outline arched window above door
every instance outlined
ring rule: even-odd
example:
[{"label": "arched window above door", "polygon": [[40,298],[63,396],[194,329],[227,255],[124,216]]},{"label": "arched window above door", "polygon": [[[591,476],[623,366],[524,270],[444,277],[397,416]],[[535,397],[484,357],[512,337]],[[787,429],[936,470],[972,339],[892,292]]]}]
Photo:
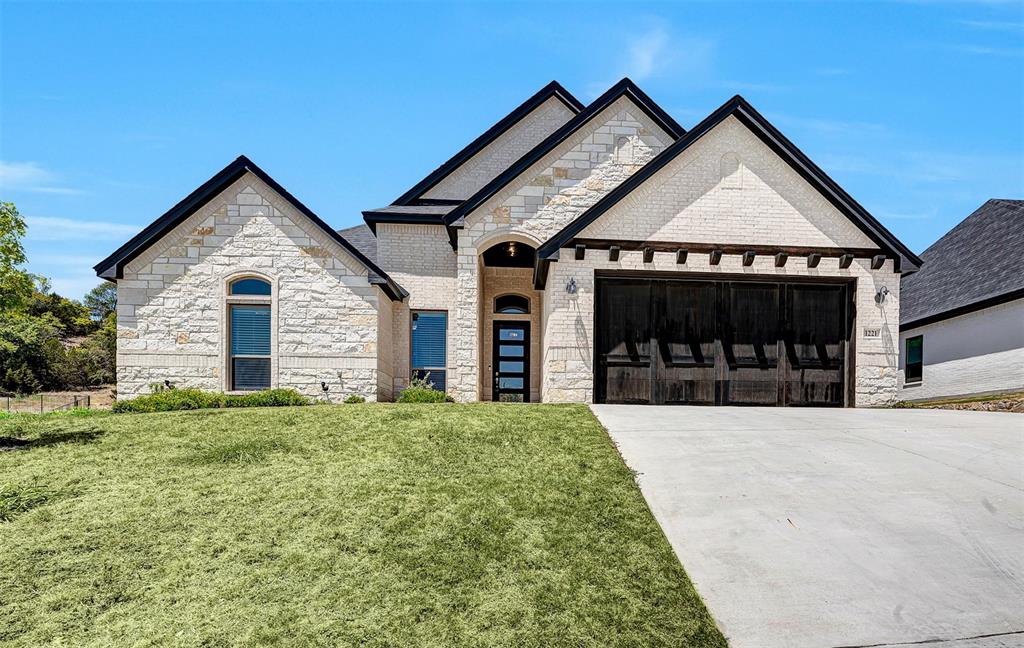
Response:
[{"label": "arched window above door", "polygon": [[496,298],[494,312],[500,314],[528,314],[530,311],[530,303],[528,298],[520,295],[509,294],[511,295],[503,295]]}]

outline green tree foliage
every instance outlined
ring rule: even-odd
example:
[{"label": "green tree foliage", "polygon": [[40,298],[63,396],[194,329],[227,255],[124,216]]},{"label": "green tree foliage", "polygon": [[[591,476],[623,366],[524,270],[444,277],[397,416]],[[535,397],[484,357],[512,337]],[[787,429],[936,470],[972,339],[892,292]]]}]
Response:
[{"label": "green tree foliage", "polygon": [[86,294],[83,301],[92,318],[97,321],[102,321],[109,315],[115,312],[116,308],[117,295],[116,284],[104,281]]},{"label": "green tree foliage", "polygon": [[116,326],[115,316],[100,303],[104,300],[116,302],[116,293],[103,286],[95,289],[96,309],[53,293],[46,278],[31,275],[20,268],[26,259],[21,241],[26,231],[25,224],[13,203],[0,203],[0,392],[32,393],[42,390],[78,389],[113,382],[115,378]]},{"label": "green tree foliage", "polygon": [[33,282],[30,274],[18,268],[26,259],[21,240],[26,232],[26,225],[13,202],[0,202],[0,313],[22,308],[33,293]]}]

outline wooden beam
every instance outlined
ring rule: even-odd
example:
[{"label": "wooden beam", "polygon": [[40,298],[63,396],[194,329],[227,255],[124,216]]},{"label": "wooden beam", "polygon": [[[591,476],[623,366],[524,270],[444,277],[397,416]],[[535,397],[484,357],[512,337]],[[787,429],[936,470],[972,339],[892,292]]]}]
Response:
[{"label": "wooden beam", "polygon": [[575,244],[575,260],[584,260],[585,256],[586,248],[586,244]]},{"label": "wooden beam", "polygon": [[676,264],[685,264],[687,259],[688,253],[687,249],[678,249],[676,252]]},{"label": "wooden beam", "polygon": [[886,259],[885,255],[880,254],[872,257],[871,264],[871,269],[876,270],[880,269],[884,264]]},{"label": "wooden beam", "polygon": [[618,246],[609,246],[609,261],[615,262],[618,261],[621,248]]},{"label": "wooden beam", "polygon": [[623,251],[638,251],[648,247],[652,248],[657,252],[674,253],[678,250],[683,249],[696,254],[703,254],[718,250],[725,254],[741,255],[748,251],[753,251],[756,255],[771,256],[783,252],[792,257],[800,256],[805,257],[812,253],[825,257],[838,258],[845,254],[850,254],[857,258],[869,259],[880,252],[877,248],[868,248],[785,246],[765,244],[744,244],[710,243],[675,241],[650,241],[611,239],[595,239],[575,238],[563,247],[572,248],[578,244],[584,244],[589,250],[606,250],[613,246],[619,247]]},{"label": "wooden beam", "polygon": [[780,252],[775,255],[775,267],[783,267],[786,265],[788,258],[788,254],[784,252]]},{"label": "wooden beam", "polygon": [[654,253],[654,249],[651,247],[644,247],[643,250],[643,263],[649,263],[653,262]]},{"label": "wooden beam", "polygon": [[742,262],[743,266],[751,266],[757,254],[753,251],[747,251],[743,253]]},{"label": "wooden beam", "polygon": [[849,268],[854,260],[854,256],[851,254],[845,254],[840,257],[839,262],[839,267],[842,269]]},{"label": "wooden beam", "polygon": [[715,249],[710,252],[710,265],[719,265],[722,257],[723,251],[719,249]]},{"label": "wooden beam", "polygon": [[807,257],[807,268],[813,268],[817,267],[821,259],[822,254],[816,253],[810,253]]}]

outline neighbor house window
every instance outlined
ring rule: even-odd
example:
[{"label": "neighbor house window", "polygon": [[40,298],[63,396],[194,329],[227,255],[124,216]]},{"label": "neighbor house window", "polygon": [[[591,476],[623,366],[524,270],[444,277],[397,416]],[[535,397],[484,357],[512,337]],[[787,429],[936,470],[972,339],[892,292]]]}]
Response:
[{"label": "neighbor house window", "polygon": [[495,298],[495,313],[504,314],[529,314],[529,299],[525,297],[517,295],[505,295]]},{"label": "neighbor house window", "polygon": [[914,382],[921,382],[923,375],[923,336],[920,335],[906,339],[905,382],[909,383]]},{"label": "neighbor house window", "polygon": [[237,391],[252,391],[271,388],[271,305],[269,301],[271,294],[271,286],[269,282],[256,278],[243,278],[231,282],[229,286],[228,323],[229,327],[229,354],[230,389]]},{"label": "neighbor house window", "polygon": [[417,378],[426,378],[438,391],[446,391],[446,359],[447,313],[440,311],[416,311],[412,313],[411,350],[411,361],[412,375]]}]

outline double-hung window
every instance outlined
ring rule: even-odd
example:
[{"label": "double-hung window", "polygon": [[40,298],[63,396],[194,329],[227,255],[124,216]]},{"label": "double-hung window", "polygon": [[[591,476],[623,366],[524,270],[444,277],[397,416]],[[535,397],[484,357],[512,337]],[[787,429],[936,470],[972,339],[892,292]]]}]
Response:
[{"label": "double-hung window", "polygon": [[923,378],[923,336],[919,335],[906,339],[905,370],[905,383],[921,382]]},{"label": "double-hung window", "polygon": [[252,391],[271,388],[271,306],[270,301],[271,287],[268,282],[254,278],[243,278],[230,283],[229,296],[242,298],[232,300],[228,305],[230,389],[236,391]]},{"label": "double-hung window", "polygon": [[411,365],[413,378],[426,378],[438,391],[446,391],[447,327],[447,313],[442,311],[414,311],[412,315],[411,348]]}]

